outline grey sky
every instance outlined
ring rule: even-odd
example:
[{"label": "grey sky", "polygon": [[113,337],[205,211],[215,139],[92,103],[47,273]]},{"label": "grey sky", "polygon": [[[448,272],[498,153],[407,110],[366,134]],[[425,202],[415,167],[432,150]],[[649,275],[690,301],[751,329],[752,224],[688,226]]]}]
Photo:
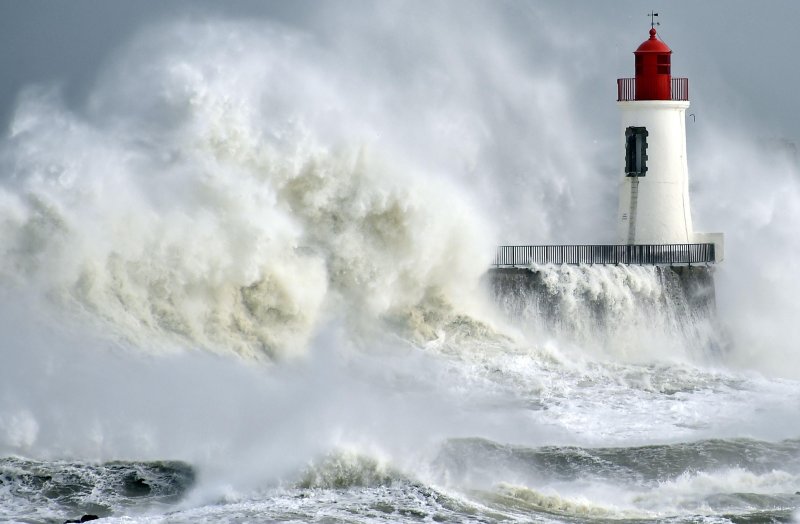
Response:
[{"label": "grey sky", "polygon": [[69,101],[75,104],[79,103],[111,52],[123,44],[145,26],[164,20],[195,16],[205,13],[223,13],[227,16],[263,16],[280,21],[298,10],[303,2],[275,2],[241,1],[226,3],[226,10],[213,6],[214,2],[193,2],[182,0],[168,2],[145,0],[133,2],[117,1],[78,0],[65,2],[1,0],[0,6],[0,119],[5,125],[12,112],[17,94],[24,86],[36,83],[48,83],[60,85]]},{"label": "grey sky", "polygon": [[[645,13],[652,7],[660,12],[661,34],[675,52],[675,73],[691,78],[693,99],[698,103],[725,99],[727,109],[756,124],[761,132],[793,138],[800,137],[796,88],[800,83],[800,68],[795,54],[800,47],[797,25],[800,20],[800,2],[789,0],[762,3],[726,0],[722,1],[586,2],[484,2],[510,19],[507,28],[515,31],[521,46],[542,28],[512,23],[516,12],[532,7],[546,14],[538,19],[542,25],[554,25],[574,31],[580,43],[574,51],[580,54],[582,46],[590,46],[605,54],[605,64],[614,64],[614,71],[602,70],[597,62],[588,73],[598,92],[607,93],[616,76],[631,74],[630,53],[648,28]],[[335,24],[326,23],[321,13],[338,12],[370,17],[370,2],[269,2],[257,1],[207,2],[113,1],[79,0],[60,2],[3,0],[0,6],[0,120],[6,123],[13,110],[15,98],[21,88],[32,83],[55,83],[61,85],[68,101],[77,105],[111,52],[143,27],[165,19],[204,15],[268,19],[318,32],[336,33]],[[447,5],[469,16],[471,3],[453,2]],[[413,7],[424,17],[423,2]],[[531,19],[525,16],[521,21],[528,25]]]}]

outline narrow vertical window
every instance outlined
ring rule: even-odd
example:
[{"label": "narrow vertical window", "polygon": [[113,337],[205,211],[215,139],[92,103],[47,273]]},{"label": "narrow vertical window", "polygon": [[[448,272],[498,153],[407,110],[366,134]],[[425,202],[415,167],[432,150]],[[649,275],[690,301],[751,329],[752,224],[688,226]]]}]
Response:
[{"label": "narrow vertical window", "polygon": [[657,74],[666,74],[666,75],[670,74],[670,55],[659,55],[657,58]]},{"label": "narrow vertical window", "polygon": [[647,162],[647,139],[648,133],[645,127],[628,127],[625,132],[625,141],[626,145],[625,152],[625,170],[626,176],[633,177],[638,177],[645,176],[647,169],[646,160]]}]

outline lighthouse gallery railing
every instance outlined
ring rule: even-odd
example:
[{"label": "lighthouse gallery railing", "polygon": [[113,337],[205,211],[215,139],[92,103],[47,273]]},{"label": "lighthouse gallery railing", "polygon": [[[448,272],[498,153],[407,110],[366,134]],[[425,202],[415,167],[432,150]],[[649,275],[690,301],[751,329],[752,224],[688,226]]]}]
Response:
[{"label": "lighthouse gallery railing", "polygon": [[[636,100],[636,78],[617,78],[618,88],[618,101],[632,101]],[[689,95],[688,78],[671,78],[671,100],[676,101],[685,101],[689,100]]]},{"label": "lighthouse gallery railing", "polygon": [[493,266],[497,267],[510,266],[527,266],[533,264],[573,264],[619,264],[642,265],[698,264],[715,262],[715,246],[711,243],[698,244],[625,245],[547,245],[525,246],[498,246]]}]

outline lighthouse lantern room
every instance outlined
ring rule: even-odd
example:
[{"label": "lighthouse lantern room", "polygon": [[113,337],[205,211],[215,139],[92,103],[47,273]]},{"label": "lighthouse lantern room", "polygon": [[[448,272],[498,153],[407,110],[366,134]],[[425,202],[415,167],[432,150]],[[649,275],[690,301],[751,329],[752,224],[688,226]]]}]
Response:
[{"label": "lighthouse lantern room", "polygon": [[672,100],[671,87],[671,50],[664,42],[658,39],[655,28],[651,28],[649,39],[642,43],[634,53],[635,57],[635,74],[636,100]]}]

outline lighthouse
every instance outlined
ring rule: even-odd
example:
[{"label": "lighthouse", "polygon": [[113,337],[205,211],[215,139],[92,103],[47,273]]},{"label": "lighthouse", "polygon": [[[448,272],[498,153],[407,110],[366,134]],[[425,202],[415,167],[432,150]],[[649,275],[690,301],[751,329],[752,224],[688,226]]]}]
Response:
[{"label": "lighthouse", "polygon": [[693,228],[690,202],[686,136],[686,110],[690,107],[688,79],[671,77],[671,49],[658,37],[656,29],[651,25],[649,36],[635,51],[635,77],[618,79],[618,106],[621,112],[621,165],[617,227],[617,244],[635,245],[646,244],[656,245],[677,244],[713,243],[717,249],[716,260],[720,261],[722,254],[722,235],[696,233]]},{"label": "lighthouse", "polygon": [[510,245],[498,246],[493,264],[495,268],[529,268],[545,265],[644,265],[667,266],[682,279],[702,275],[707,281],[701,288],[713,289],[710,266],[724,259],[723,233],[701,233],[694,231],[690,202],[686,134],[686,110],[690,107],[688,78],[674,78],[671,71],[672,51],[658,36],[653,19],[658,13],[651,13],[651,26],[648,38],[635,51],[635,77],[617,79],[617,104],[621,112],[620,147],[616,152],[620,161],[618,213],[616,223],[616,239],[614,244],[590,244]]},{"label": "lighthouse", "polygon": [[[600,327],[613,326],[619,319],[616,309],[607,307],[608,298],[597,291],[608,283],[618,282],[629,296],[638,296],[638,290],[628,286],[628,270],[617,270],[621,266],[653,266],[650,270],[638,274],[652,280],[648,290],[659,289],[655,302],[649,290],[633,308],[671,316],[669,336],[684,337],[691,329],[690,342],[716,344],[708,332],[708,326],[716,326],[715,265],[724,258],[723,234],[719,233],[699,233],[694,231],[690,201],[686,132],[686,110],[690,107],[688,79],[672,77],[672,50],[658,37],[653,18],[659,15],[652,11],[649,37],[635,51],[635,77],[617,79],[617,104],[621,112],[620,146],[611,153],[619,158],[619,173],[608,181],[618,181],[619,196],[615,244],[543,244],[498,246],[488,277],[490,288],[501,307],[511,315],[527,319],[530,311],[537,311],[534,316],[557,329],[572,325],[576,304],[583,304]],[[568,286],[554,286],[554,282],[569,282]],[[611,266],[616,269],[599,269],[593,266]],[[613,239],[613,229],[604,234]],[[646,317],[645,324],[657,318]]]},{"label": "lighthouse", "polygon": [[651,27],[649,39],[643,42],[635,52],[635,77],[618,79],[618,105],[621,111],[622,173],[619,189],[619,208],[617,238],[618,244],[688,244],[693,242],[693,233],[688,186],[688,167],[686,151],[685,113],[690,104],[688,97],[688,78],[671,78],[671,50],[657,35],[656,29]]}]

